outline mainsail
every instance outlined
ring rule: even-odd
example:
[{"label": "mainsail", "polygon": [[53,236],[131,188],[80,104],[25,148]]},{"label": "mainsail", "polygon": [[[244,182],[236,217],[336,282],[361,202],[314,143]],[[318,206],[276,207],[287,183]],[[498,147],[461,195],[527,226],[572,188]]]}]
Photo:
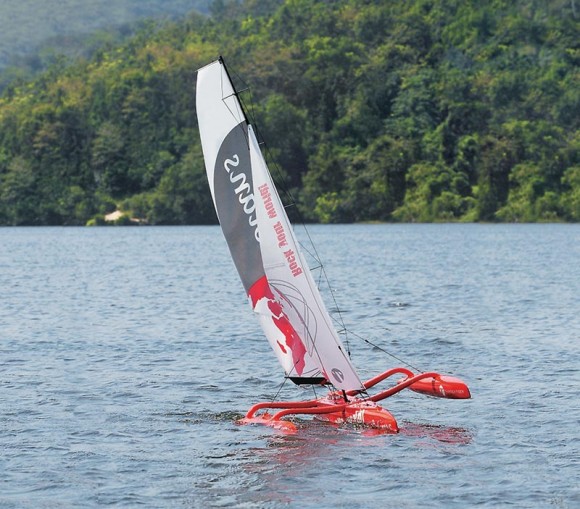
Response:
[{"label": "mainsail", "polygon": [[258,314],[262,328],[287,376],[297,383],[318,383],[327,381],[342,390],[360,390],[364,388],[337,334],[301,251],[258,144],[253,128],[249,123],[221,58],[198,70],[196,104],[201,141],[210,189],[218,217],[231,254],[253,309]]}]

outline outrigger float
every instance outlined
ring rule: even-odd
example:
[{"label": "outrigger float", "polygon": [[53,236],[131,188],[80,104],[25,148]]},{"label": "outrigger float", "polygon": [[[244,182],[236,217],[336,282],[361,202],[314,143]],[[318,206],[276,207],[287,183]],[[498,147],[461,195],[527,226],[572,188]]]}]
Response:
[{"label": "outrigger float", "polygon": [[[393,368],[363,383],[359,377],[339,337],[296,238],[265,161],[255,134],[222,57],[198,70],[196,104],[200,135],[209,185],[219,221],[233,259],[253,310],[258,315],[262,328],[288,379],[299,385],[327,386],[331,389],[325,397],[300,402],[264,402],[253,405],[239,424],[260,424],[291,432],[297,427],[288,417],[299,415],[311,415],[334,424],[354,423],[395,433],[399,428],[392,414],[377,403],[407,388],[429,396],[454,399],[470,399],[470,392],[466,384],[459,379],[434,372],[415,373],[404,367]],[[394,375],[403,375],[392,386],[370,396],[368,390]]]}]

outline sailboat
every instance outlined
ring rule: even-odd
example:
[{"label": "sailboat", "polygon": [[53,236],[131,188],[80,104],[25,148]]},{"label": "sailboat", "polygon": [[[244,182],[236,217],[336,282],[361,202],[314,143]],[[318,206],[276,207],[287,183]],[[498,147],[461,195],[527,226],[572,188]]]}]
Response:
[{"label": "sailboat", "polygon": [[[250,304],[287,378],[298,385],[324,386],[328,391],[324,397],[303,401],[275,401],[258,403],[251,407],[239,424],[261,424],[290,432],[298,429],[290,416],[309,415],[335,424],[354,423],[391,432],[398,432],[397,420],[379,402],[407,388],[430,396],[458,399],[471,398],[466,384],[457,378],[433,372],[415,373],[404,367],[390,369],[365,382],[361,380],[336,330],[303,254],[272,178],[255,133],[223,59],[218,59],[199,69],[197,74],[196,107],[202,148],[210,190],[221,227]],[[394,375],[401,375],[391,387],[371,395],[368,390]]]}]

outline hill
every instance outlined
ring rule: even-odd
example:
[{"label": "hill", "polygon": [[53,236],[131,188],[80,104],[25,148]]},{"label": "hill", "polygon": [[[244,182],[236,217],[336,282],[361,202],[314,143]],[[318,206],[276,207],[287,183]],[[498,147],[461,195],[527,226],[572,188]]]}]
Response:
[{"label": "hill", "polygon": [[267,140],[271,156],[308,220],[325,222],[378,221],[576,221],[580,220],[580,29],[574,1],[553,0],[545,2],[399,0],[386,3],[349,0],[314,2],[303,0],[247,0],[243,2],[214,2],[211,19],[196,14],[181,22],[167,22],[162,28],[148,26],[122,46],[96,52],[92,59],[70,66],[55,66],[32,82],[6,88],[0,104],[0,224],[83,224],[119,207],[154,224],[194,224],[215,222],[204,173],[195,120],[195,70],[222,53],[236,75],[251,85],[251,96],[244,95]]},{"label": "hill", "polygon": [[82,0],[5,0],[0,3],[0,89],[15,78],[32,75],[46,67],[60,54],[73,58],[90,55],[95,48],[108,44],[117,42],[131,33],[139,22],[148,19],[157,19],[178,18],[193,10],[207,13],[209,0],[96,0],[89,2]]}]

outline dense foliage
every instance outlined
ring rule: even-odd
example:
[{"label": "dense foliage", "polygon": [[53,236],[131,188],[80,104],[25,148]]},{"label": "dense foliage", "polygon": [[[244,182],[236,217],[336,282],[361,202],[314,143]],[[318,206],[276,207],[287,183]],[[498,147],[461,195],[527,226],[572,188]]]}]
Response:
[{"label": "dense foliage", "polygon": [[0,101],[0,224],[85,224],[118,207],[153,224],[195,224],[215,221],[203,168],[195,118],[195,70],[222,53],[233,72],[251,86],[251,96],[244,96],[268,143],[269,151],[306,219],[320,222],[381,221],[578,221],[580,217],[580,15],[573,0],[526,1],[418,0],[367,1],[247,0],[242,3],[222,0],[213,2],[211,19],[192,14],[186,21],[144,31],[119,48],[98,52],[92,60],[71,66],[55,66],[31,83],[8,87]]},{"label": "dense foliage", "polygon": [[203,12],[207,10],[209,0],[24,0],[3,0],[0,5],[0,91],[13,79],[30,77],[42,70],[54,60],[62,57],[75,58],[92,54],[96,48],[116,43],[130,35],[141,20],[163,19],[182,16],[193,9]]}]

